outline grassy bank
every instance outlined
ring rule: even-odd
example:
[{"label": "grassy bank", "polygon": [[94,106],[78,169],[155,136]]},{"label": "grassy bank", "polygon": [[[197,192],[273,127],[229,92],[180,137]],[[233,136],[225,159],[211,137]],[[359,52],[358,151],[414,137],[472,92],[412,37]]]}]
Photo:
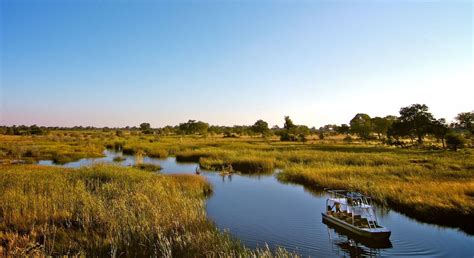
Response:
[{"label": "grassy bank", "polygon": [[[426,154],[421,152],[408,154],[371,154],[364,157],[364,154],[337,154],[332,155],[322,154],[325,158],[320,157],[295,164],[290,164],[283,172],[278,175],[279,179],[286,182],[298,183],[313,189],[331,188],[336,189],[349,189],[365,193],[400,212],[423,221],[458,227],[470,233],[474,233],[474,228],[471,222],[474,217],[474,161],[470,153],[448,153],[442,152]],[[355,156],[349,163],[349,155]]]},{"label": "grassy bank", "polygon": [[[137,169],[100,165],[78,169],[70,169],[29,165],[0,166],[0,247],[0,255],[72,255],[179,256],[251,256],[255,255],[272,256],[276,254],[266,250],[250,251],[227,235],[218,232],[214,225],[207,220],[204,207],[204,197],[211,192],[210,185],[201,176],[181,175],[167,176],[145,172]],[[289,254],[280,250],[281,255]]]},{"label": "grassy bank", "polygon": [[62,164],[88,157],[102,157],[104,148],[101,138],[105,137],[98,132],[93,133],[61,132],[57,132],[50,135],[34,136],[18,136],[0,135],[0,159],[21,160],[32,163],[41,160],[52,160],[58,164]]},{"label": "grassy bank", "polygon": [[146,171],[155,172],[161,170],[162,168],[159,164],[145,163],[141,163],[139,164],[135,164],[133,167]]}]

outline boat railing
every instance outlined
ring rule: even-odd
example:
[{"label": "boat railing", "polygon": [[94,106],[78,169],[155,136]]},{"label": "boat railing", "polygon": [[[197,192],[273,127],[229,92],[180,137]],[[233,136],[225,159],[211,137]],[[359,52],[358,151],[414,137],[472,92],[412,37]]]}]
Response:
[{"label": "boat railing", "polygon": [[328,201],[339,203],[342,209],[352,213],[352,220],[354,223],[354,214],[357,212],[368,220],[367,221],[368,227],[372,229],[377,227],[377,218],[375,212],[371,203],[371,198],[363,195],[359,193],[351,192],[344,190],[327,190],[329,197],[326,202],[327,207],[328,205]]},{"label": "boat railing", "polygon": [[347,190],[327,190],[327,193],[333,198],[339,198],[346,199],[348,204],[354,206],[360,206],[367,205],[372,206],[371,198],[363,195],[359,193],[346,191]]}]

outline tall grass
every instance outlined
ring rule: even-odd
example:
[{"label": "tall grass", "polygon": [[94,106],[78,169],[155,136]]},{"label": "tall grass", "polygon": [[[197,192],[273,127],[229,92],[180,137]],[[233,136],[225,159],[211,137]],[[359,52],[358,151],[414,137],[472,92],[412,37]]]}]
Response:
[{"label": "tall grass", "polygon": [[152,173],[143,172],[137,169],[103,165],[74,169],[24,165],[20,166],[0,166],[0,246],[0,256],[49,255],[140,256],[191,256],[195,257],[214,256],[253,256],[257,255],[272,256],[276,254],[292,255],[280,250],[274,253],[266,249],[251,251],[227,235],[219,232],[214,225],[207,220],[204,207],[204,197],[210,193],[211,187],[203,177],[187,175],[166,176]]},{"label": "tall grass", "polygon": [[[139,151],[147,155],[156,152],[155,156],[175,155],[178,162],[198,162],[203,169],[221,170],[230,167],[243,173],[256,173],[281,168],[283,172],[279,176],[281,180],[299,183],[312,188],[346,188],[364,192],[373,196],[379,201],[387,204],[417,219],[454,226],[466,227],[460,218],[474,218],[473,204],[474,156],[471,149],[460,152],[420,149],[403,149],[383,146],[379,144],[347,143],[340,139],[309,140],[306,144],[290,142],[281,142],[275,139],[266,139],[246,137],[237,138],[176,136],[162,137],[126,134],[122,137],[117,137],[113,134],[93,131],[84,133],[60,133],[52,132],[50,136],[30,137],[19,136],[0,141],[0,156],[12,158],[11,153],[22,153],[22,157],[29,156],[51,157],[52,150],[66,156],[72,152],[82,155],[97,155],[96,146],[113,145],[119,141],[124,150],[128,149],[133,153]],[[92,149],[87,149],[88,144]]]},{"label": "tall grass", "polygon": [[344,163],[319,162],[307,164],[291,164],[278,175],[279,180],[301,184],[314,189],[332,188],[339,189],[348,189],[362,192],[372,196],[377,200],[401,212],[414,217],[423,221],[458,227],[468,232],[474,233],[474,228],[471,222],[474,215],[474,202],[472,196],[474,189],[474,173],[469,162],[459,161],[453,164],[453,159],[446,158],[444,159],[433,159],[423,163],[414,164],[401,161],[397,164],[390,162],[384,165],[375,165],[369,162],[365,165],[348,165]]}]

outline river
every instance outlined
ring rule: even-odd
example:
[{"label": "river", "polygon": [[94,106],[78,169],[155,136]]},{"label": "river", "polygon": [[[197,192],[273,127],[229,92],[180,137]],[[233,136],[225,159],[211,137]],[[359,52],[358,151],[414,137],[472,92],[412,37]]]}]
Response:
[{"label": "river", "polygon": [[[386,207],[378,207],[377,214],[380,224],[391,229],[392,234],[388,243],[376,244],[358,240],[337,231],[323,223],[321,214],[324,210],[326,197],[323,193],[312,192],[299,185],[287,184],[278,181],[274,175],[253,176],[234,174],[230,176],[222,176],[217,172],[202,170],[201,175],[206,177],[213,186],[214,192],[207,201],[206,208],[208,216],[221,230],[225,230],[251,248],[268,246],[272,248],[280,246],[305,256],[319,257],[324,256],[425,256],[474,257],[474,237],[456,229],[418,222]],[[177,163],[175,158],[159,159],[144,157],[142,162],[158,164],[163,168],[160,172],[164,174],[181,173],[194,173],[197,163]],[[107,162],[119,164],[126,166],[134,164],[135,160],[133,156],[124,155],[125,160],[119,163],[111,161],[114,157],[121,154],[106,149],[105,157],[99,158],[83,159],[61,165],[67,167],[77,167],[99,162]],[[43,160],[38,164],[47,165],[55,165],[51,160]]]}]

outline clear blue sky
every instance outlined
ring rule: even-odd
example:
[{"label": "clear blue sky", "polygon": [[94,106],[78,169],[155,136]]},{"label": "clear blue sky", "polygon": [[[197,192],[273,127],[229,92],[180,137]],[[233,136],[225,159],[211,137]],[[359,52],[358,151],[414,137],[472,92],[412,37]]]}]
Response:
[{"label": "clear blue sky", "polygon": [[397,115],[400,107],[415,103],[426,103],[435,116],[452,120],[457,113],[474,110],[473,27],[473,1],[205,1],[22,1],[1,0],[1,57],[0,124],[9,125],[13,124],[118,126],[135,125],[147,121],[156,127],[196,119],[219,125],[252,124],[259,118],[281,126],[284,115],[290,115],[295,123],[318,127],[330,123],[347,123],[356,113],[361,112],[374,116]]}]

